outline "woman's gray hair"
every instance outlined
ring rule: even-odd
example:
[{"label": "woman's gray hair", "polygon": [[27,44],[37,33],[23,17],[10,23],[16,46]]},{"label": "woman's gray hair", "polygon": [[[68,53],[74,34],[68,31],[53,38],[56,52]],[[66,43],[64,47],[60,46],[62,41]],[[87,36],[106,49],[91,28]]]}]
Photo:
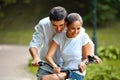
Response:
[{"label": "woman's gray hair", "polygon": [[67,16],[66,20],[67,24],[67,26],[71,24],[75,21],[80,21],[82,25],[83,23],[83,21],[81,16],[77,13],[71,13]]}]

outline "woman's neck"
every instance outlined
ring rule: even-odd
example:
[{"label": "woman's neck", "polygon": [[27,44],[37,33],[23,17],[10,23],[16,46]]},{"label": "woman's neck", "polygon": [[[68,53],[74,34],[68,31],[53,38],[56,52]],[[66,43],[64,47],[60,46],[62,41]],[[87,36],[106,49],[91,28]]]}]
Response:
[{"label": "woman's neck", "polygon": [[69,38],[74,38],[70,36],[69,33],[66,32],[66,37]]}]

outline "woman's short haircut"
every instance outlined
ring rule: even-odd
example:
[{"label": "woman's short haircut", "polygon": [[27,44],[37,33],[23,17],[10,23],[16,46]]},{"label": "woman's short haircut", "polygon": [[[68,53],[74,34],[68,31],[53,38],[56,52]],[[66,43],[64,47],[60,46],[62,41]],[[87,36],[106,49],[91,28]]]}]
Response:
[{"label": "woman's short haircut", "polygon": [[83,21],[81,16],[77,13],[70,13],[66,18],[67,26],[69,26],[71,24],[75,21],[80,21],[82,25],[83,23]]}]

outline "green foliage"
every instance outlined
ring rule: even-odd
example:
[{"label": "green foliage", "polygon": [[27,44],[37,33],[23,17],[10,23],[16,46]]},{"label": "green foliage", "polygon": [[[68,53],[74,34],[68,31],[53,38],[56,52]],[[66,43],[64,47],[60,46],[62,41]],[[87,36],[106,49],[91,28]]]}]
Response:
[{"label": "green foliage", "polygon": [[29,62],[28,67],[30,72],[34,74],[38,73],[37,72],[37,69],[39,68],[32,66],[31,62],[32,64],[32,57],[30,60],[29,58]]},{"label": "green foliage", "polygon": [[98,49],[98,53],[102,60],[109,60],[107,59],[111,60],[115,60],[120,59],[120,52],[119,48],[116,48],[112,46],[108,46],[110,47],[101,47]]},{"label": "green foliage", "polygon": [[2,0],[4,5],[6,6],[7,5],[11,4],[16,3],[17,0]]},{"label": "green foliage", "polygon": [[[16,4],[16,5],[22,3],[30,3],[28,4],[32,5],[32,3],[36,2],[36,4],[38,4],[38,2],[40,7],[41,5],[40,3],[44,4],[47,4],[47,8],[46,7],[46,5],[43,5],[42,7],[44,10],[47,9],[48,9],[48,10],[54,6],[59,6],[57,5],[65,7],[66,9],[69,13],[74,12],[80,13],[81,17],[82,15],[85,23],[86,24],[91,25],[92,27],[93,23],[93,19],[94,15],[93,13],[94,9],[94,0],[90,1],[84,0],[20,0],[22,1],[18,0],[0,0],[0,14],[4,13],[3,9],[7,9],[4,7],[9,7],[9,5]],[[118,18],[118,20],[120,16],[119,13],[120,15],[120,10],[117,9],[120,7],[120,0],[97,0],[97,20],[98,26],[101,25],[106,24],[106,21],[110,21]],[[71,5],[72,2],[72,7]],[[37,8],[36,6],[36,8],[35,11]]]},{"label": "green foliage", "polygon": [[[2,4],[2,5],[6,6],[10,4],[14,4],[20,1],[18,0],[1,0]],[[22,2],[27,3],[28,3],[32,0],[22,0]]]},{"label": "green foliage", "polygon": [[4,17],[4,13],[0,11],[0,17]]},{"label": "green foliage", "polygon": [[115,68],[117,67],[109,64],[105,64],[105,63],[101,65],[95,64],[88,66],[87,70],[87,74],[86,75],[85,80],[120,80],[120,75],[119,77],[120,74],[119,69],[120,69],[119,65],[118,68]]},{"label": "green foliage", "polygon": [[[97,10],[97,17],[98,19],[97,20],[98,24],[104,24],[107,22],[105,21],[110,21],[117,18],[117,14],[120,12],[115,8],[115,5],[111,5],[111,3],[114,1],[110,0],[107,0],[103,1],[98,1]],[[117,2],[120,2],[117,0],[117,1],[113,3],[118,4]]]}]

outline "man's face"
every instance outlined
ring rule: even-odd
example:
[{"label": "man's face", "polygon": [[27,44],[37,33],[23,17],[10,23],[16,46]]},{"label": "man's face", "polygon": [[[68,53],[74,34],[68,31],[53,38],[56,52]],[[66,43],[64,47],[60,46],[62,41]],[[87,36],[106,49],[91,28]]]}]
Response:
[{"label": "man's face", "polygon": [[56,21],[51,21],[52,23],[53,28],[54,28],[57,33],[61,33],[64,29],[66,24],[65,25],[65,20],[63,19],[64,20]]}]

